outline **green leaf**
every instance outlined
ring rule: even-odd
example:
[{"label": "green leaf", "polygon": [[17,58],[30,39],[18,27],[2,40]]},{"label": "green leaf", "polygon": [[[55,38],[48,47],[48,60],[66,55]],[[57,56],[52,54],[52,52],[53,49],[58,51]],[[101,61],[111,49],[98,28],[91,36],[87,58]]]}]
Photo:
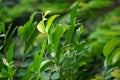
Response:
[{"label": "green leaf", "polygon": [[120,40],[118,38],[114,38],[116,39],[113,39],[106,43],[103,50],[103,53],[106,58],[109,58],[111,54],[115,48],[118,44],[119,42],[120,44]]},{"label": "green leaf", "polygon": [[60,77],[59,72],[56,72],[52,74],[54,75],[51,76],[51,78],[53,80],[59,79],[59,75]]},{"label": "green leaf", "polygon": [[81,25],[76,31],[75,41],[78,43],[79,41],[79,39],[83,31],[83,25]]},{"label": "green leaf", "polygon": [[57,52],[58,45],[61,37],[63,34],[63,28],[60,26],[58,26],[55,31],[54,30],[52,41],[54,42],[52,42],[54,46],[55,51]]},{"label": "green leaf", "polygon": [[103,1],[99,0],[92,0],[94,1],[90,1],[88,5],[88,7],[93,8],[100,8],[109,6],[113,3],[111,1],[107,0],[104,1],[104,4]]},{"label": "green leaf", "polygon": [[29,80],[30,78],[32,65],[28,67],[26,72],[22,79],[23,80]]},{"label": "green leaf", "polygon": [[39,59],[40,59],[40,66],[43,58],[43,54],[45,53],[46,44],[46,41],[44,41],[42,47],[42,48]]},{"label": "green leaf", "polygon": [[45,28],[44,21],[43,20],[39,22],[37,26],[38,31],[42,32],[40,33],[45,33]]},{"label": "green leaf", "polygon": [[25,45],[24,54],[26,54],[30,46],[34,41],[37,35],[38,35],[38,31],[36,31],[36,28],[37,24],[36,26],[37,22],[34,22],[33,24],[33,20],[36,13],[33,13],[30,17],[29,21],[23,26],[19,27],[18,30],[18,35],[21,36],[24,41]]},{"label": "green leaf", "polygon": [[13,42],[10,46],[6,54],[7,59],[8,63],[12,61],[14,50],[15,42]]},{"label": "green leaf", "polygon": [[74,31],[75,28],[71,26],[70,27],[66,32],[65,37],[67,41],[70,41],[73,35]]},{"label": "green leaf", "polygon": [[45,11],[44,15],[42,17],[43,21],[45,18],[51,11],[47,10],[48,11]]},{"label": "green leaf", "polygon": [[[6,32],[5,41],[4,48],[5,50],[4,51],[6,52],[10,45],[12,39],[17,29],[17,27],[15,28],[11,31],[12,28],[10,24],[8,27],[9,27],[8,31]],[[10,34],[9,35],[9,33],[10,33]]]},{"label": "green leaf", "polygon": [[54,64],[55,63],[49,60],[46,60],[41,63],[41,67],[40,72],[44,71],[44,70]]},{"label": "green leaf", "polygon": [[77,2],[73,9],[70,16],[70,23],[71,25],[75,25],[75,18],[77,14],[78,3]]},{"label": "green leaf", "polygon": [[8,29],[6,32],[6,36],[8,36],[12,26],[12,24],[9,24]]},{"label": "green leaf", "polygon": [[8,67],[9,67],[9,65],[8,61],[4,58],[2,59],[4,64]]},{"label": "green leaf", "polygon": [[34,18],[36,14],[36,12],[35,12],[30,16],[29,23],[32,23]]},{"label": "green leaf", "polygon": [[24,35],[23,35],[26,42],[28,40],[29,36],[32,36],[29,34],[33,32],[34,29],[35,31],[36,25],[33,26],[33,24],[36,24],[31,22],[33,22],[33,19],[35,15],[35,13],[34,13],[30,16],[30,20],[24,25]]},{"label": "green leaf", "polygon": [[60,15],[54,15],[50,17],[47,22],[46,29],[46,33],[48,33],[49,29],[50,29],[51,25],[55,18],[59,16]]},{"label": "green leaf", "polygon": [[34,57],[33,66],[35,72],[39,71],[40,65],[40,61],[39,54],[37,52]]},{"label": "green leaf", "polygon": [[120,48],[116,48],[113,52],[109,59],[109,62],[113,64],[114,64],[120,60]]},{"label": "green leaf", "polygon": [[53,27],[51,28],[50,29],[48,33],[48,44],[50,45],[52,43],[52,39]]},{"label": "green leaf", "polygon": [[69,25],[67,25],[61,28],[63,28],[63,33],[67,31],[66,30],[71,26]]},{"label": "green leaf", "polygon": [[30,17],[29,21],[23,26],[20,26],[18,29],[18,35],[21,36],[29,36],[29,32],[30,33],[29,31],[32,29],[30,28],[33,21],[34,17],[36,13],[33,13]]},{"label": "green leaf", "polygon": [[63,75],[63,79],[64,78],[68,77],[71,73],[71,71],[70,70],[66,70],[65,74]]},{"label": "green leaf", "polygon": [[100,29],[96,31],[100,34],[111,36],[115,36],[118,35],[119,37],[120,33],[117,31],[110,30],[104,29]]},{"label": "green leaf", "polygon": [[32,24],[31,27],[30,31],[28,32],[30,32],[28,38],[27,37],[26,42],[25,45],[26,43],[26,48],[28,48],[34,41],[39,32],[35,30],[37,29],[35,28],[36,26],[36,22]]},{"label": "green leaf", "polygon": [[1,71],[1,72],[0,76],[1,74],[0,78],[7,77],[9,76],[9,74],[7,70],[3,68]]},{"label": "green leaf", "polygon": [[18,28],[18,35],[20,36],[24,35],[24,34],[25,30],[24,32],[24,28],[25,27],[21,26]]}]

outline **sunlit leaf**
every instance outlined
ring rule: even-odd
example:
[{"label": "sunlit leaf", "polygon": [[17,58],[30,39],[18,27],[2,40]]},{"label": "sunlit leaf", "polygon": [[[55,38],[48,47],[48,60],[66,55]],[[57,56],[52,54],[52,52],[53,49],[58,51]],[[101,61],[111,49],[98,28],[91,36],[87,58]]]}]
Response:
[{"label": "sunlit leaf", "polygon": [[44,19],[51,11],[47,10],[48,11],[45,11],[44,15],[42,17],[43,21]]},{"label": "sunlit leaf", "polygon": [[51,26],[51,25],[56,17],[60,16],[58,15],[54,15],[50,17],[47,22],[46,29],[47,34],[49,30]]},{"label": "sunlit leaf", "polygon": [[113,52],[109,59],[110,61],[110,63],[114,64],[120,60],[120,48],[116,48]]},{"label": "sunlit leaf", "polygon": [[3,63],[7,66],[9,67],[9,65],[8,61],[4,58],[3,59]]},{"label": "sunlit leaf", "polygon": [[44,70],[54,64],[55,63],[49,60],[46,60],[41,63],[41,67],[40,72],[44,71]]},{"label": "sunlit leaf", "polygon": [[116,38],[114,39],[113,39],[106,43],[103,50],[104,55],[106,58],[110,57],[111,54],[117,45],[120,41],[120,40]]},{"label": "sunlit leaf", "polygon": [[43,20],[39,22],[37,26],[37,28],[41,33],[45,33],[45,28],[44,21]]},{"label": "sunlit leaf", "polygon": [[80,37],[83,31],[83,25],[81,25],[76,31],[75,41],[78,43]]},{"label": "sunlit leaf", "polygon": [[112,72],[111,73],[112,78],[113,77],[118,78],[118,80],[120,79],[120,69],[116,69]]}]

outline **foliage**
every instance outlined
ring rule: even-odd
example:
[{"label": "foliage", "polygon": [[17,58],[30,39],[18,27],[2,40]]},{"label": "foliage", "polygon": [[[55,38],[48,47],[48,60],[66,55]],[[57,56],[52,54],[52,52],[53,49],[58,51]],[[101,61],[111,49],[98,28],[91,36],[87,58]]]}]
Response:
[{"label": "foliage", "polygon": [[[56,1],[46,1],[44,4],[44,0],[41,1],[41,5],[37,4],[40,2],[37,0],[21,0],[13,4],[4,5],[8,1],[0,1],[2,5],[0,6],[1,10],[0,14],[4,15],[0,16],[1,21],[0,24],[0,80],[110,80],[119,80],[120,70],[119,71],[120,65],[120,32],[119,34],[120,26],[120,8],[116,8],[107,14],[103,17],[99,17],[96,21],[94,20],[94,24],[89,24],[86,23],[90,21],[88,20],[94,19],[99,16],[98,15],[96,10],[98,10],[102,13],[100,9],[106,8],[113,4],[114,1],[110,0],[101,1],[97,0],[91,0],[89,1],[85,0],[81,0],[73,3],[71,2],[58,0]],[[5,25],[6,23],[14,20],[22,15],[24,11],[30,13],[34,12],[26,23],[21,25],[14,28],[12,24]],[[35,19],[37,15],[41,15],[41,19],[39,22]],[[41,11],[45,11],[43,13],[35,12],[39,7]],[[87,19],[85,24],[79,20],[81,19]],[[91,27],[91,26],[96,26],[93,30],[90,30]],[[54,14],[56,13],[63,14],[61,15]],[[90,29],[86,26],[89,25]],[[21,8],[22,5],[25,8]],[[70,9],[67,9],[69,5]],[[21,10],[15,10],[19,8]],[[12,0],[9,2],[13,2]],[[31,6],[35,5],[35,7]],[[7,14],[3,14],[5,12]],[[51,4],[54,3],[54,5]],[[47,6],[50,5],[50,7]]]}]

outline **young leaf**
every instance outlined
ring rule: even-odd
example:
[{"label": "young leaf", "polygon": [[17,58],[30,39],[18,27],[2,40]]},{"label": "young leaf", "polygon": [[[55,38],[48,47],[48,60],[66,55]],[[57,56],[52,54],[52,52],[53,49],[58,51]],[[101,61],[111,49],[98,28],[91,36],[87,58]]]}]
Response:
[{"label": "young leaf", "polygon": [[70,21],[71,25],[74,25],[75,23],[75,18],[77,14],[78,3],[77,2],[73,9],[70,16]]},{"label": "young leaf", "polygon": [[44,19],[51,11],[47,10],[48,11],[45,11],[44,15],[42,17],[43,21]]},{"label": "young leaf", "polygon": [[109,62],[113,64],[114,64],[118,61],[120,60],[120,48],[116,48],[113,52],[109,59]]},{"label": "young leaf", "polygon": [[23,35],[26,42],[29,37],[30,35],[31,37],[30,33],[32,33],[32,31],[36,28],[36,24],[35,26],[32,26],[33,22],[32,24],[35,14],[37,13],[33,13],[30,17],[29,21],[24,25],[24,35]]},{"label": "young leaf", "polygon": [[30,28],[33,21],[34,17],[36,13],[33,13],[30,17],[29,21],[23,26],[20,26],[18,29],[18,35],[21,36],[25,36],[27,38],[26,36],[30,36],[29,35],[30,32],[28,32],[32,29]]},{"label": "young leaf", "polygon": [[48,33],[48,44],[50,45],[52,42],[52,37],[53,27],[51,28],[50,29]]},{"label": "young leaf", "polygon": [[75,24],[75,18],[77,14],[78,3],[77,2],[73,9],[70,16],[70,22],[71,26],[70,27],[67,31],[65,36],[67,40],[67,41],[71,41],[70,40],[74,32]]},{"label": "young leaf", "polygon": [[118,44],[119,42],[120,44],[120,40],[118,38],[114,38],[116,39],[113,39],[106,43],[103,50],[103,53],[106,58],[109,58],[111,54],[115,48]]},{"label": "young leaf", "polygon": [[3,57],[3,62],[8,68],[9,66],[9,65],[8,61],[4,58]]},{"label": "young leaf", "polygon": [[51,25],[55,18],[59,16],[60,15],[54,15],[52,16],[48,19],[46,28],[46,32],[47,34],[49,30]]},{"label": "young leaf", "polygon": [[34,18],[36,14],[36,12],[34,12],[30,17],[29,21],[30,25],[32,23]]},{"label": "young leaf", "polygon": [[83,25],[81,25],[77,30],[76,32],[75,41],[78,43],[80,37],[83,31]]},{"label": "young leaf", "polygon": [[45,33],[45,28],[44,21],[43,20],[39,22],[37,26],[37,28],[41,33]]},{"label": "young leaf", "polygon": [[15,42],[11,44],[6,54],[7,59],[8,63],[12,61],[14,50],[14,48]]}]

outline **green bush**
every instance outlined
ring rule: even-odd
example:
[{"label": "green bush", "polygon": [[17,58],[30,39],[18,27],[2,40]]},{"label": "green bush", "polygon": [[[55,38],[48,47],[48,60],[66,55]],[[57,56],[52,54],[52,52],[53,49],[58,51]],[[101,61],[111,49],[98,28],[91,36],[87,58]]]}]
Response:
[{"label": "green bush", "polygon": [[[104,1],[100,1],[92,0],[90,1],[84,0],[79,3],[74,3],[71,7],[73,8],[68,9],[68,14],[64,15],[64,16],[53,14],[54,13],[62,13],[63,9],[59,11],[56,10],[61,7],[59,7],[53,8],[53,6],[49,7],[52,11],[51,13],[49,10],[43,13],[38,12],[34,12],[30,17],[28,21],[25,24],[18,27],[13,28],[13,24],[9,24],[7,30],[6,27],[6,19],[5,21],[3,20],[0,24],[0,80],[110,80],[118,80],[120,79],[119,74],[120,76],[120,63],[119,65],[120,57],[120,32],[119,34],[120,27],[120,23],[119,25],[120,19],[120,9],[118,8],[117,8],[110,12],[108,14],[101,18],[97,19],[97,24],[90,24],[90,26],[98,26],[90,32],[89,28],[88,27],[87,29],[85,24],[79,21],[79,18],[85,18],[89,20],[95,18],[93,17],[98,15],[94,13],[94,9],[100,9],[104,7],[107,7],[113,4],[113,1],[108,0],[103,2]],[[31,0],[29,1],[29,5],[27,0],[21,0],[19,6],[20,6],[27,3],[26,7],[27,6],[31,6],[31,5],[35,1]],[[43,19],[38,22],[34,20],[36,15],[41,15],[42,13],[42,18]],[[47,8],[46,5],[50,5],[52,1],[48,1],[48,2],[41,6],[41,8]],[[60,5],[57,4],[60,2],[62,3],[63,2],[59,0],[53,2],[56,3],[56,6],[60,6],[64,7],[66,6],[62,4]],[[11,20],[17,17],[15,16],[20,16],[22,12],[21,13],[14,16],[14,12],[10,12],[12,13],[14,17],[7,21],[13,21]],[[5,10],[3,7],[1,11]],[[73,10],[70,12],[69,14],[69,10]],[[23,9],[23,13],[25,9]],[[71,4],[71,1],[70,3],[67,4]],[[78,13],[81,12],[81,14]],[[86,12],[88,11],[89,13]]]}]

